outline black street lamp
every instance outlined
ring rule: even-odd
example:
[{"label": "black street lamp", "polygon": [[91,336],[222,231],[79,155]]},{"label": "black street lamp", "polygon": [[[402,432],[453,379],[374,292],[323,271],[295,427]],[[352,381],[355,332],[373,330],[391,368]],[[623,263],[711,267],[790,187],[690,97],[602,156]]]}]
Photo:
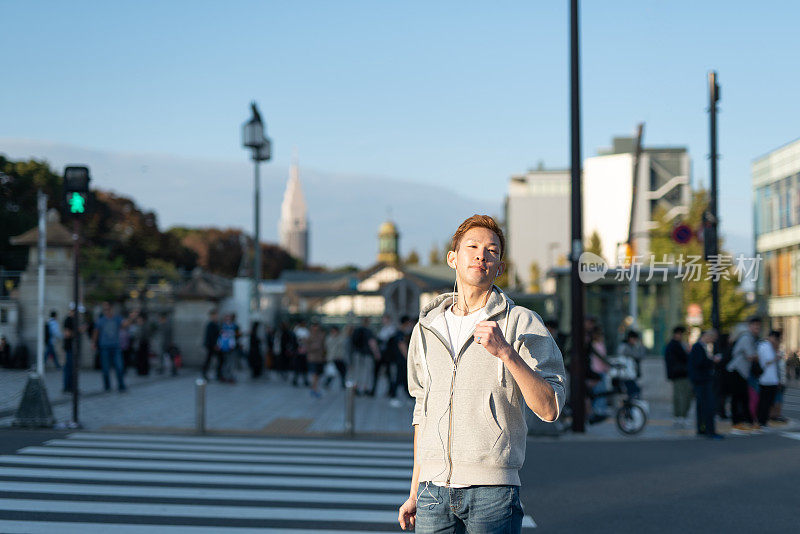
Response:
[{"label": "black street lamp", "polygon": [[260,242],[260,191],[259,162],[271,160],[271,140],[266,136],[264,124],[255,102],[251,102],[252,117],[242,126],[242,143],[245,148],[251,149],[251,158],[254,163],[254,179],[255,183],[254,194],[254,223],[255,227],[253,252],[254,260],[252,297],[254,311],[260,311],[260,300],[258,290],[260,278],[261,265]]}]

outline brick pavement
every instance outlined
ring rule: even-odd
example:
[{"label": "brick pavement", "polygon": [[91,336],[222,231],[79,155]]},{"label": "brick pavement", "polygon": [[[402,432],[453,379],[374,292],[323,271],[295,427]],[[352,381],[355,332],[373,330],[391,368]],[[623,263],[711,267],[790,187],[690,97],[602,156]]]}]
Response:
[{"label": "brick pavement", "polygon": [[[239,372],[237,385],[223,384],[213,381],[208,384],[206,393],[207,429],[213,433],[246,433],[292,435],[318,435],[343,433],[344,428],[345,392],[335,383],[319,399],[312,397],[307,388],[296,388],[276,375],[252,381],[245,372]],[[197,369],[183,369],[178,377],[156,375],[141,378],[130,371],[127,376],[128,393],[102,392],[102,379],[99,371],[85,370],[81,373],[81,389],[80,420],[84,428],[95,430],[130,430],[160,432],[193,432],[195,427],[195,381],[200,373]],[[673,427],[671,415],[671,389],[663,374],[661,359],[653,358],[644,362],[642,385],[644,399],[650,403],[650,418],[644,432],[632,438],[620,435],[611,419],[599,425],[588,426],[585,435],[561,434],[560,439],[580,440],[677,439],[693,437],[693,428],[683,429]],[[356,397],[355,424],[357,434],[411,436],[411,402],[399,408],[392,407],[380,391],[376,398]],[[0,370],[0,426],[8,426],[12,420],[28,375],[22,371]],[[61,395],[61,374],[51,368],[45,374],[48,392],[57,422],[68,422],[71,418],[71,396]],[[729,426],[722,422],[719,429],[725,432]]]}]

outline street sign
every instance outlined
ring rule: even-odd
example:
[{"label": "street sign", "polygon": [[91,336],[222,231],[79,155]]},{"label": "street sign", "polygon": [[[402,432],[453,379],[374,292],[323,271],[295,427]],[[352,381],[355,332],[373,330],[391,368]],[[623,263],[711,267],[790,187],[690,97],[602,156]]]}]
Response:
[{"label": "street sign", "polygon": [[684,224],[677,224],[673,229],[672,234],[672,238],[676,243],[681,244],[688,244],[692,237],[694,232],[688,225]]}]

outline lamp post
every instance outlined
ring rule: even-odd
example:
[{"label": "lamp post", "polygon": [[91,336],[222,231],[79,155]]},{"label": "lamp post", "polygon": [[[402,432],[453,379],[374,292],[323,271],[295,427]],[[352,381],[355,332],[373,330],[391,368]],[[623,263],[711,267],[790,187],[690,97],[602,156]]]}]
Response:
[{"label": "lamp post", "polygon": [[244,147],[251,149],[251,158],[254,163],[254,224],[255,228],[253,252],[254,260],[253,272],[252,307],[256,312],[260,311],[260,301],[258,290],[261,267],[260,240],[260,188],[259,163],[271,159],[271,140],[265,135],[265,128],[256,104],[252,101],[251,105],[252,117],[242,126],[242,142]]}]

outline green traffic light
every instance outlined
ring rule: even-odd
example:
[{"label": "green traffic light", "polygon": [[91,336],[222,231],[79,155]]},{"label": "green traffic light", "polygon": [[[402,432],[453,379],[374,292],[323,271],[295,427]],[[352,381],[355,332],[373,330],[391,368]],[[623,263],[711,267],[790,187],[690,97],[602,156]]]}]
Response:
[{"label": "green traffic light", "polygon": [[86,200],[81,193],[73,192],[68,197],[68,202],[70,213],[75,214],[81,214],[85,212],[86,206]]}]

